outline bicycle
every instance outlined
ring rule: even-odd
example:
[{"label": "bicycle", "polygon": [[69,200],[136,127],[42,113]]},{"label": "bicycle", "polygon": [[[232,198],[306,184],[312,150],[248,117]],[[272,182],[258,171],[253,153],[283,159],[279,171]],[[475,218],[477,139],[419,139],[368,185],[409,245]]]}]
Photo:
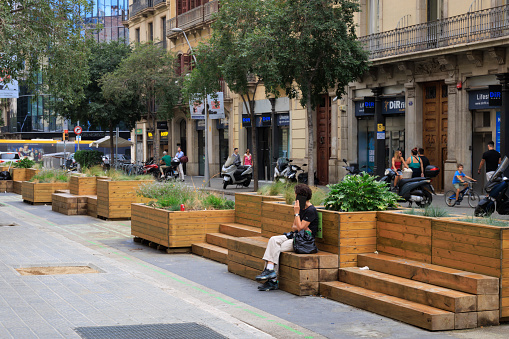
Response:
[{"label": "bicycle", "polygon": [[456,190],[450,190],[444,195],[446,204],[450,207],[452,207],[463,200],[464,196],[467,195],[468,197],[468,202],[470,207],[475,208],[479,204],[480,198],[477,193],[473,191],[473,182],[469,180],[468,186],[459,192],[458,201],[456,201]]}]

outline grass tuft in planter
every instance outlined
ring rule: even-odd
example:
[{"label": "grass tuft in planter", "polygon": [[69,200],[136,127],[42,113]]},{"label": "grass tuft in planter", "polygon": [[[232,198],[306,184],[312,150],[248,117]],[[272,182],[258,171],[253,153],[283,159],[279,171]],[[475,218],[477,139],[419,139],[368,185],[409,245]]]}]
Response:
[{"label": "grass tuft in planter", "polygon": [[[298,183],[285,183],[278,181],[270,184],[262,186],[257,193],[261,195],[268,196],[283,196],[287,204],[293,204],[295,200],[295,187]],[[326,198],[327,194],[323,189],[316,187],[310,186],[312,192],[312,196],[311,203],[315,206],[321,206]]]},{"label": "grass tuft in planter", "polygon": [[69,181],[69,176],[67,172],[60,170],[48,169],[50,170],[43,170],[38,173],[31,178],[29,182],[40,183],[47,183],[64,182],[64,183]]},{"label": "grass tuft in planter", "polygon": [[177,182],[165,183],[155,182],[143,185],[137,190],[137,195],[147,198],[152,200],[146,205],[153,207],[176,211],[180,210],[181,204],[184,204],[186,210],[220,210],[233,209],[235,205],[233,201],[228,200],[218,194],[201,190],[197,190],[192,187]]},{"label": "grass tuft in planter", "polygon": [[421,209],[417,210],[413,208],[409,210],[404,211],[403,213],[405,214],[412,215],[416,215],[430,217],[438,217],[436,218],[445,217],[449,217],[450,215],[448,211],[440,207],[439,207],[428,206],[423,209]]},{"label": "grass tuft in planter", "polygon": [[342,181],[336,184],[328,185],[330,191],[327,196],[324,204],[326,209],[330,210],[346,212],[367,211],[381,211],[398,207],[398,200],[399,196],[389,190],[386,183],[377,181],[374,177],[366,173],[355,175],[346,175]]},{"label": "grass tuft in planter", "polygon": [[468,217],[460,219],[458,219],[458,221],[471,223],[478,224],[483,224],[493,226],[509,227],[509,221],[506,221],[493,218],[493,216],[488,216],[490,217],[480,218]]}]

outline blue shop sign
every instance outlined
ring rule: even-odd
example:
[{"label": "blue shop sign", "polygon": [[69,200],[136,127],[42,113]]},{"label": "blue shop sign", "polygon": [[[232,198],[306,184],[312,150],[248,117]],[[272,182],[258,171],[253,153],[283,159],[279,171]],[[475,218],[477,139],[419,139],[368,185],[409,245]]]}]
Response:
[{"label": "blue shop sign", "polygon": [[242,127],[251,127],[251,119],[248,114],[243,114],[242,117]]},{"label": "blue shop sign", "polygon": [[[386,115],[397,114],[405,114],[405,97],[396,97],[394,98],[382,98],[382,114]],[[355,116],[359,117],[366,116],[373,116],[373,113],[365,113],[364,105],[364,101],[355,101]]]},{"label": "blue shop sign", "polygon": [[278,114],[277,117],[277,125],[280,126],[289,126],[290,122],[290,117],[288,113],[284,114]]},{"label": "blue shop sign", "polygon": [[489,105],[490,97],[490,93],[489,89],[484,89],[486,90],[477,90],[469,91],[469,110],[483,109],[487,109],[496,108],[500,106],[491,106]]}]

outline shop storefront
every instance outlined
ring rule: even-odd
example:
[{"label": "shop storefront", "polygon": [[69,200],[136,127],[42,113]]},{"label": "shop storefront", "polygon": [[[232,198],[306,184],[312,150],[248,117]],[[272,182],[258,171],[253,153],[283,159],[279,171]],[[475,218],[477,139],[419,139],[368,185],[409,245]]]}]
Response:
[{"label": "shop storefront", "polygon": [[228,119],[224,118],[225,119],[220,119],[216,120],[216,127],[218,131],[219,143],[219,152],[218,156],[219,156],[218,160],[219,168],[218,170],[221,171],[222,166],[230,153],[229,146],[229,135],[228,130],[229,124]]},{"label": "shop storefront", "polygon": [[205,120],[195,120],[196,128],[198,139],[198,175],[202,176],[204,175],[205,161],[204,153],[205,147]]},{"label": "shop storefront", "polygon": [[[382,113],[385,117],[386,133],[386,146],[385,163],[388,168],[392,155],[395,150],[400,150],[404,153],[405,145],[405,100],[404,96],[399,97],[384,97],[382,100]],[[374,166],[375,156],[375,138],[374,114],[364,113],[364,100],[355,101],[355,115],[358,121],[358,132],[357,136],[358,152],[358,164],[360,169],[371,172]]]}]

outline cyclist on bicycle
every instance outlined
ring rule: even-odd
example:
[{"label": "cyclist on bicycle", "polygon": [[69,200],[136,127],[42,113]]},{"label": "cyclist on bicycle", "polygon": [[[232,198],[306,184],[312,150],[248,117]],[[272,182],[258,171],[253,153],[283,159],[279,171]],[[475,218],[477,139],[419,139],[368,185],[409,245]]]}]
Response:
[{"label": "cyclist on bicycle", "polygon": [[475,182],[476,180],[470,177],[465,175],[465,173],[463,173],[463,167],[462,163],[457,165],[457,170],[454,175],[452,182],[453,185],[456,190],[456,195],[455,199],[456,201],[456,205],[460,204],[459,198],[459,194],[462,187],[464,188],[468,187],[468,183],[464,180],[465,178]]}]

